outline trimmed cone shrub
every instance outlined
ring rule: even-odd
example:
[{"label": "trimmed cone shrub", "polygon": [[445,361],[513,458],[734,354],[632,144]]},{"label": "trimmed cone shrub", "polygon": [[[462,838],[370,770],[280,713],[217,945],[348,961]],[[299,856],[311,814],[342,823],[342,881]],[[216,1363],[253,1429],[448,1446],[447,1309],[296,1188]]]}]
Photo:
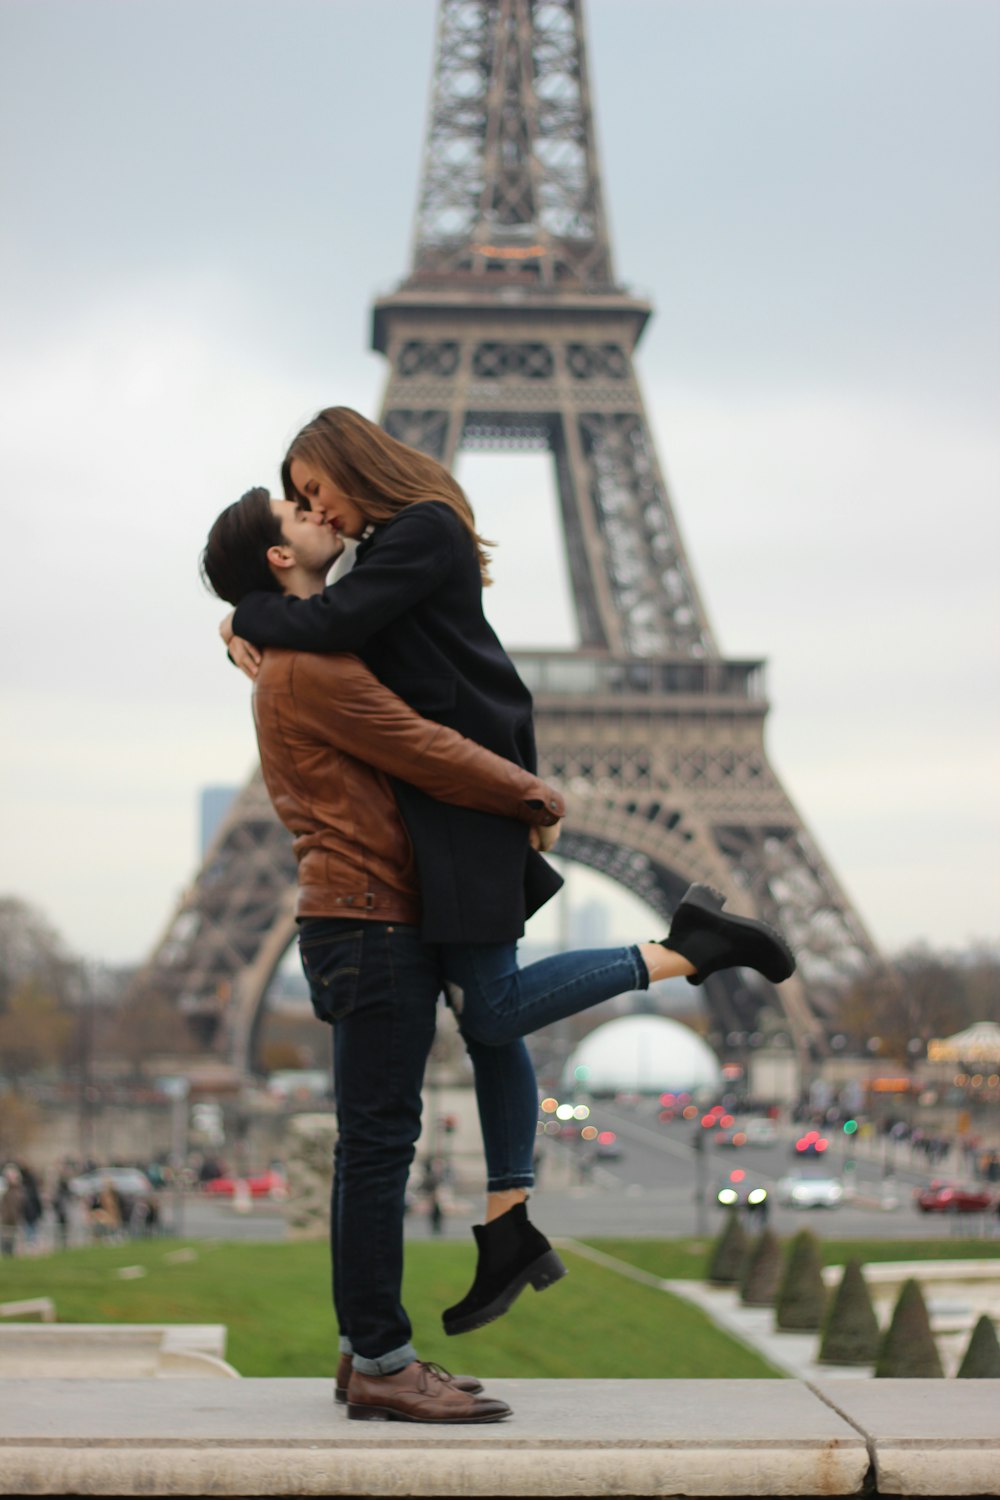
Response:
[{"label": "trimmed cone shrub", "polygon": [[782,1272],[782,1256],[780,1243],[772,1230],[765,1229],[755,1242],[746,1262],[741,1283],[741,1301],[749,1306],[773,1306]]},{"label": "trimmed cone shrub", "polygon": [[943,1378],[943,1369],[931,1330],[927,1309],[919,1283],[911,1277],[904,1283],[896,1303],[890,1324],[882,1340],[874,1374],[878,1378]]},{"label": "trimmed cone shrub", "polygon": [[715,1243],[709,1264],[708,1281],[715,1285],[734,1285],[739,1282],[748,1249],[747,1238],[738,1214],[734,1212],[727,1212],[726,1222]]},{"label": "trimmed cone shrub", "polygon": [[957,1373],[958,1378],[1000,1378],[1000,1345],[994,1325],[989,1316],[984,1314],[980,1317],[975,1326],[968,1346]]},{"label": "trimmed cone shrub", "polygon": [[880,1333],[870,1294],[858,1260],[849,1260],[826,1316],[818,1359],[821,1363],[869,1365],[874,1363],[879,1352]]},{"label": "trimmed cone shrub", "polygon": [[819,1241],[810,1230],[802,1230],[792,1240],[787,1253],[784,1269],[776,1300],[776,1328],[787,1331],[818,1330],[822,1324],[826,1303],[826,1290],[822,1279]]}]

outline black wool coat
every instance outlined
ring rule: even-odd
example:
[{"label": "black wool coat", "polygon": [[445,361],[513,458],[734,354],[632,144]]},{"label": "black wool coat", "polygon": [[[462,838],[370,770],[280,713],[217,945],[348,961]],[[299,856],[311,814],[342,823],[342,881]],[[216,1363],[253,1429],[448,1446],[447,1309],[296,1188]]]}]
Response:
[{"label": "black wool coat", "polygon": [[[472,538],[454,511],[443,501],[412,504],[361,542],[352,571],[307,601],[264,591],[251,594],[240,603],[233,622],[235,633],[254,644],[320,652],[356,652],[383,683],[424,716],[446,725],[535,774],[537,770],[532,698],[483,614],[480,570]],[[412,841],[421,889],[423,915],[421,935],[427,942],[502,943],[521,937],[526,919],[557,891],[562,879],[528,843],[528,828],[517,822],[438,802],[403,782],[393,786]]]}]

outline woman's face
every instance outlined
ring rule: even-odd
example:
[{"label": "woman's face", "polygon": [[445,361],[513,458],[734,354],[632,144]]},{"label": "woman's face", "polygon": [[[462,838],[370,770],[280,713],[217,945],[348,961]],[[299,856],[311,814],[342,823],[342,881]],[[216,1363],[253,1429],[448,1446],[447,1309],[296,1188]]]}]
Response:
[{"label": "woman's face", "polygon": [[309,509],[320,514],[339,536],[354,539],[360,538],[368,524],[357,503],[344,493],[326,473],[308,461],[296,457],[291,460],[290,477],[296,490],[308,503]]}]

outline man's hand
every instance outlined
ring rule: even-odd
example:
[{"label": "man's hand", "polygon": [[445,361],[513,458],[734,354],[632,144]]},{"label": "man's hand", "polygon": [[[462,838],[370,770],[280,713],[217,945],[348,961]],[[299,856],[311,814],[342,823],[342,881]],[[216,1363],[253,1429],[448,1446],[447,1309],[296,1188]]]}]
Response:
[{"label": "man's hand", "polygon": [[228,654],[233,663],[252,681],[257,677],[261,659],[260,650],[242,638],[234,635],[232,623],[235,612],[231,612],[220,624],[219,633],[227,647]]},{"label": "man's hand", "polygon": [[543,853],[550,851],[555,845],[559,838],[561,827],[561,822],[548,826],[532,826],[529,831],[529,841],[532,848]]}]

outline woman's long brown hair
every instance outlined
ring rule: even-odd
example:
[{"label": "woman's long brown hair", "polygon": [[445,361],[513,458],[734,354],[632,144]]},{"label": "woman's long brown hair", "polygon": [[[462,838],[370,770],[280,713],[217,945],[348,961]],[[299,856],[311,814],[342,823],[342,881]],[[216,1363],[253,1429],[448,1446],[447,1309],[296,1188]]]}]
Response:
[{"label": "woman's long brown hair", "polygon": [[490,585],[488,542],[476,532],[474,515],[466,495],[451,474],[438,461],[396,439],[349,407],[330,407],[320,412],[292,440],[280,470],[286,499],[303,502],[291,479],[291,463],[296,458],[316,466],[357,504],[367,521],[376,525],[389,521],[408,505],[435,500],[450,506],[468,530],[475,546],[484,585]]}]

